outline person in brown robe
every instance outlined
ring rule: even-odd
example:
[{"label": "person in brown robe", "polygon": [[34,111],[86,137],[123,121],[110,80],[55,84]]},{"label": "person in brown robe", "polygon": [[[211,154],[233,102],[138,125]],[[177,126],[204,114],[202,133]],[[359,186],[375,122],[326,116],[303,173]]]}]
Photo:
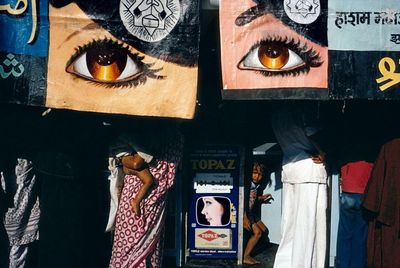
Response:
[{"label": "person in brown robe", "polygon": [[396,268],[400,267],[400,173],[400,138],[397,138],[383,145],[377,159],[368,184],[365,191],[365,198],[363,202],[363,207],[373,214],[368,229],[367,256],[367,267],[375,267]]}]

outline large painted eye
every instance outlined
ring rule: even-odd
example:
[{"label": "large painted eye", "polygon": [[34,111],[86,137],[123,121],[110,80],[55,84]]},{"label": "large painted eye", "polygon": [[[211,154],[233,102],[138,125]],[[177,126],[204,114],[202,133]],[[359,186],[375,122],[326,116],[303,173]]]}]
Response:
[{"label": "large painted eye", "polygon": [[66,70],[68,72],[89,80],[104,83],[112,83],[128,81],[140,75],[143,71],[143,58],[131,53],[128,49],[123,47],[117,43],[109,40],[104,40],[102,41],[95,41],[80,49],[71,59],[67,65]]},{"label": "large painted eye", "polygon": [[277,39],[273,40],[263,40],[258,44],[254,45],[238,64],[238,68],[244,70],[260,71],[264,75],[268,76],[277,75],[291,74],[295,73],[296,74],[302,71],[308,71],[310,67],[317,67],[322,64],[318,54],[312,50],[307,48],[306,46],[300,47],[299,43],[295,43],[293,40],[291,41]]},{"label": "large painted eye", "polygon": [[304,64],[304,62],[301,57],[291,50],[286,47],[281,46],[275,43],[268,43],[266,44],[262,44],[250,50],[243,60],[241,67],[244,68],[250,68],[273,71],[289,70],[300,66]]}]

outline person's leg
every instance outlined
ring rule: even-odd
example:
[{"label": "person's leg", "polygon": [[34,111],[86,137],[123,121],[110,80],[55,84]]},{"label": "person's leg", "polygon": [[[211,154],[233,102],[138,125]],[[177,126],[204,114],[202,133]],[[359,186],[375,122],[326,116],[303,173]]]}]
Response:
[{"label": "person's leg", "polygon": [[362,268],[366,267],[366,258],[367,260],[366,251],[366,246],[368,229],[368,225],[366,220],[364,219],[361,207],[363,195],[361,194],[353,194],[354,204],[354,221],[351,254],[352,255],[351,264],[352,265],[348,267],[357,268]]},{"label": "person's leg", "polygon": [[131,203],[132,208],[134,212],[137,216],[141,215],[140,207],[140,203],[148,193],[153,183],[154,178],[153,177],[148,168],[146,168],[140,171],[135,171],[134,175],[138,176],[142,183],[142,184],[135,196],[132,200]]},{"label": "person's leg", "polygon": [[293,217],[295,216],[293,244],[292,261],[289,267],[324,267],[326,243],[325,223],[326,219],[325,215],[326,205],[326,185],[315,183],[300,183],[295,185],[295,202],[296,206]]},{"label": "person's leg", "polygon": [[294,215],[295,211],[295,203],[294,199],[295,195],[295,189],[294,184],[284,183],[282,190],[283,194],[282,203],[282,210],[281,231],[282,237],[275,257],[274,268],[284,268],[291,267],[292,253],[293,244],[294,228],[294,220],[296,216]]},{"label": "person's leg", "polygon": [[315,239],[314,250],[313,267],[325,267],[326,254],[327,242],[327,218],[326,214],[328,201],[327,200],[328,196],[327,195],[327,184],[318,184],[317,210],[316,219],[316,237]]},{"label": "person's leg", "polygon": [[260,220],[261,221],[257,221],[255,224],[259,227],[257,228],[260,228],[262,232],[265,232],[267,228],[266,227],[264,223]]},{"label": "person's leg", "polygon": [[262,230],[261,240],[266,243],[269,243],[270,242],[269,237],[269,231],[265,224],[260,220],[255,223],[259,226],[258,227]]},{"label": "person's leg", "polygon": [[351,266],[352,252],[351,254],[352,243],[354,224],[354,200],[350,194],[343,192],[340,197],[340,214],[338,230],[337,243],[336,267],[341,268],[341,267],[346,268]]},{"label": "person's leg", "polygon": [[250,256],[251,253],[261,236],[262,235],[262,231],[257,224],[258,223],[254,223],[253,225],[252,223],[252,234],[247,243],[246,246],[244,253],[243,262],[245,264],[256,264],[261,263],[257,261]]}]

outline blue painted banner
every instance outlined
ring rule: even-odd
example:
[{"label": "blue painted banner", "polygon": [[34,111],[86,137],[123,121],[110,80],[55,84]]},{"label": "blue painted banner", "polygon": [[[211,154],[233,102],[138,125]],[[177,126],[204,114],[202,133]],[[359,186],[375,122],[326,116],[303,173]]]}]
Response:
[{"label": "blue painted banner", "polygon": [[48,53],[48,33],[49,29],[48,6],[48,0],[0,0],[0,51],[21,55],[28,55],[42,57],[46,57]]},{"label": "blue painted banner", "polygon": [[48,12],[48,0],[0,0],[0,88],[0,100],[9,102],[33,105],[44,105],[45,101],[47,78],[47,64],[49,27]]}]

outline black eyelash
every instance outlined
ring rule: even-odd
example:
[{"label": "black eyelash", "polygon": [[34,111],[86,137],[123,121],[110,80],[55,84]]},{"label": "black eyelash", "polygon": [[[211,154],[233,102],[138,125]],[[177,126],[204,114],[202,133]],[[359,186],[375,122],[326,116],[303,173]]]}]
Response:
[{"label": "black eyelash", "polygon": [[[313,48],[309,48],[306,44],[301,44],[300,40],[296,42],[293,38],[291,39],[284,37],[274,37],[262,40],[253,45],[250,49],[249,52],[258,47],[264,45],[274,43],[278,45],[282,45],[291,50],[301,57],[305,64],[293,69],[289,70],[274,71],[262,70],[252,70],[263,75],[267,77],[276,76],[297,76],[304,73],[308,73],[311,67],[315,68],[321,66],[323,63],[319,54]],[[239,66],[249,54],[248,52],[243,58],[239,61],[238,68],[244,70],[250,70],[252,69],[244,69]]]},{"label": "black eyelash", "polygon": [[260,70],[254,70],[255,72],[267,77],[278,76],[287,77],[291,76],[294,77],[302,74],[306,74],[310,71],[310,67],[306,65],[293,69],[289,70],[283,70],[279,72],[266,71]]},{"label": "black eyelash", "polygon": [[[86,44],[75,49],[75,53],[71,57],[66,64],[66,68],[71,64],[84,53],[91,49],[101,48],[108,47],[115,49],[119,49],[124,50],[126,54],[130,56],[134,62],[138,65],[141,70],[137,77],[129,81],[117,81],[110,83],[103,82],[91,80],[87,80],[89,83],[99,85],[108,88],[113,88],[128,87],[133,86],[135,87],[141,84],[143,84],[147,81],[147,77],[155,79],[163,79],[166,77],[162,75],[156,75],[164,68],[152,69],[150,68],[156,63],[147,64],[143,63],[144,56],[140,56],[138,53],[131,53],[128,46],[125,46],[117,41],[109,38],[105,38],[101,40],[96,40],[94,39],[90,42]],[[83,77],[76,74],[72,74],[77,77],[81,78]]]}]

